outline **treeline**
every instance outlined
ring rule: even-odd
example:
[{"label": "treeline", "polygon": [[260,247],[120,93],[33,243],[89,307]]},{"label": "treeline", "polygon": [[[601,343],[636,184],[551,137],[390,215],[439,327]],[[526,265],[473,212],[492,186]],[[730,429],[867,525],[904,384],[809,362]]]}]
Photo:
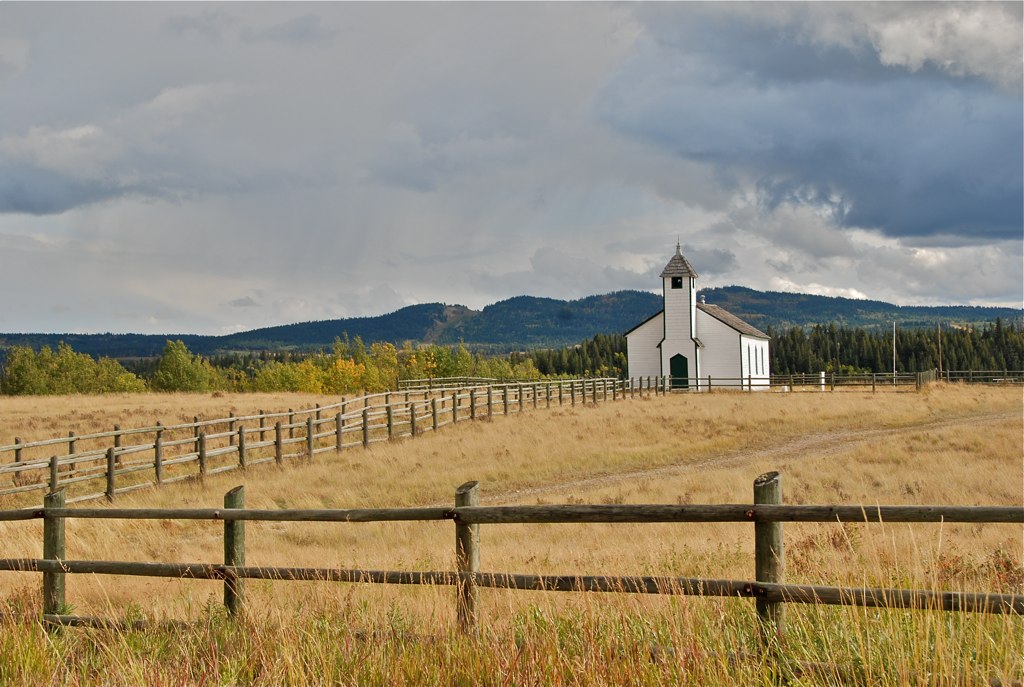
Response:
[{"label": "treeline", "polygon": [[96,359],[74,351],[66,344],[59,344],[56,352],[46,346],[37,352],[28,347],[15,346],[8,349],[0,373],[0,393],[11,395],[138,392],[142,391],[193,392],[229,391],[240,392],[301,392],[338,395],[361,391],[376,392],[395,388],[397,380],[437,377],[485,377],[503,380],[534,380],[542,377],[530,359],[513,360],[509,357],[491,358],[471,353],[465,346],[447,347],[434,345],[397,347],[389,343],[374,343],[367,348],[357,336],[354,340],[336,339],[330,353],[300,354],[280,353],[223,355],[212,359],[193,354],[181,340],[167,341],[162,354],[156,359],[119,362],[109,358]]},{"label": "treeline", "polygon": [[[936,369],[951,370],[1024,370],[1024,329],[1013,324],[1007,325],[998,317],[993,324],[977,328],[931,328],[897,329],[895,337],[896,371],[912,373]],[[893,332],[875,333],[858,328],[816,325],[809,328],[795,327],[776,332],[769,327],[771,370],[774,374],[806,373],[821,371],[878,373],[893,372]]]},{"label": "treeline", "polygon": [[[15,346],[6,349],[0,369],[0,393],[7,395],[140,392],[148,390],[202,392],[218,391],[301,392],[340,395],[364,390],[372,392],[394,389],[398,380],[449,377],[473,377],[527,381],[545,377],[578,376],[625,377],[627,373],[626,340],[623,335],[599,335],[572,347],[527,351],[492,357],[457,346],[374,343],[367,347],[359,337],[336,339],[330,352],[306,353],[285,352],[235,353],[206,358],[192,353],[183,341],[167,341],[160,357],[119,362],[105,357],[95,359],[61,342],[56,349]],[[893,335],[829,324],[769,331],[772,374],[812,373],[816,372],[863,373],[892,371]],[[941,368],[947,370],[1024,370],[1024,328],[998,320],[980,328],[944,328],[941,333]],[[896,371],[916,372],[940,368],[940,337],[937,329],[898,329],[896,333]]]},{"label": "treeline", "polygon": [[[893,357],[893,331],[882,333],[830,324],[776,330],[769,328],[771,370],[773,374],[813,373],[822,371],[844,373],[892,373]],[[942,328],[941,333],[941,367],[939,351],[939,331],[933,328],[896,329],[896,367],[898,372],[917,372],[935,369],[954,370],[1024,370],[1024,329],[1013,324],[1007,325],[997,318],[995,323],[978,328]],[[542,375],[587,375],[625,377],[627,373],[625,337],[620,335],[600,335],[574,347],[513,354],[513,360],[531,360]]]}]

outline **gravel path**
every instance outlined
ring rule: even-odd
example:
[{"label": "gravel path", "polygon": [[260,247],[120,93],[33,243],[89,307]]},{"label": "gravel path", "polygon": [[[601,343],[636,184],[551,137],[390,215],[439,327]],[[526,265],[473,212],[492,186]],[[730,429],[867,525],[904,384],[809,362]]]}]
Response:
[{"label": "gravel path", "polygon": [[997,424],[1020,418],[1019,414],[1011,412],[986,414],[939,420],[883,429],[859,429],[837,430],[801,436],[766,447],[749,448],[692,462],[679,463],[647,469],[597,475],[592,477],[486,494],[480,501],[488,503],[510,503],[567,490],[602,488],[628,481],[680,475],[707,468],[736,467],[766,458],[820,457],[838,454],[855,446],[888,437],[895,437],[909,432],[946,430],[958,427]]}]

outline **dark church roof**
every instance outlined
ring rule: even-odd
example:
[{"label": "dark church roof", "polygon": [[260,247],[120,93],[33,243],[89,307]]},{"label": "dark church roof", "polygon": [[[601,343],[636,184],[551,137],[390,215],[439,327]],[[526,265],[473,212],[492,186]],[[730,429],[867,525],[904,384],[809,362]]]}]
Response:
[{"label": "dark church roof", "polygon": [[697,303],[696,307],[700,310],[720,321],[742,334],[768,339],[769,336],[738,317],[718,306],[704,303]]},{"label": "dark church roof", "polygon": [[672,277],[691,277],[696,278],[699,276],[690,264],[682,254],[680,245],[677,242],[676,252],[664,269],[660,276],[661,278]]}]

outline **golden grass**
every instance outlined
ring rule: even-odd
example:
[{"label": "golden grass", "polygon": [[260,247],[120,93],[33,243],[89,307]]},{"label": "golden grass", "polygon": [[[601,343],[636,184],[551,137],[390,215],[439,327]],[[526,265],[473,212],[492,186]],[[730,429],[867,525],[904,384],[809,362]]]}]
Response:
[{"label": "golden grass", "polygon": [[[434,435],[293,461],[282,469],[268,466],[120,497],[118,507],[215,507],[234,484],[246,484],[248,508],[384,507],[452,503],[455,486],[469,479],[480,480],[483,503],[749,503],[753,478],[769,469],[781,470],[787,503],[1021,505],[1023,478],[1024,401],[1018,389],[937,385],[922,393],[688,394],[538,411],[447,427]],[[345,634],[346,654],[325,659],[341,674],[358,675],[353,665],[388,666],[396,684],[413,684],[418,669],[427,683],[458,683],[449,676],[518,677],[509,684],[614,684],[626,674],[637,684],[743,675],[719,638],[712,656],[691,636],[719,626],[725,638],[750,635],[749,602],[483,590],[481,615],[491,634],[476,640],[455,640],[452,589],[250,581],[251,607],[262,624],[253,641],[273,641],[264,632],[292,637],[332,615],[363,628],[433,628],[446,650],[418,642],[384,641],[393,655],[385,659]],[[1024,593],[1024,544],[1020,525],[874,525],[786,524],[788,580],[801,583],[919,587]],[[752,528],[741,524],[673,525],[552,525],[482,526],[481,568],[485,571],[575,574],[647,574],[752,579]],[[247,523],[247,565],[450,571],[455,559],[451,523],[342,524]],[[183,419],[331,403],[325,398],[155,395],[92,399],[0,399],[0,428],[27,439],[78,431]],[[68,558],[216,563],[222,555],[222,526],[214,523],[73,521],[67,523]],[[120,577],[68,576],[68,601],[78,613],[123,616],[125,609],[153,618],[205,616],[220,603],[219,583]],[[810,608],[793,609],[795,645],[847,641],[828,632],[845,632],[854,646],[843,660],[891,663],[886,642],[910,642],[901,629],[908,613]],[[923,667],[930,643],[973,632],[982,646],[996,637],[1021,644],[1020,619],[972,619],[940,614],[918,627],[904,677]],[[5,557],[40,555],[41,524],[0,522]],[[8,573],[0,577],[2,593],[13,599],[38,586],[39,575]],[[701,663],[703,674],[686,673],[682,653],[665,663],[650,658],[651,645],[661,641]],[[272,664],[280,680],[304,673],[284,638]],[[982,662],[1002,675],[1020,675],[1020,655],[1000,651]],[[566,648],[550,638],[562,624],[567,637],[593,634],[593,647]],[[103,648],[129,671],[138,669],[116,643]],[[575,660],[590,678],[577,680],[559,657]],[[444,668],[452,650],[471,666]],[[749,684],[760,684],[764,666],[755,663]],[[508,644],[519,632],[532,638],[523,645]],[[736,638],[736,652],[751,648]],[[349,678],[342,684],[377,684]]]}]

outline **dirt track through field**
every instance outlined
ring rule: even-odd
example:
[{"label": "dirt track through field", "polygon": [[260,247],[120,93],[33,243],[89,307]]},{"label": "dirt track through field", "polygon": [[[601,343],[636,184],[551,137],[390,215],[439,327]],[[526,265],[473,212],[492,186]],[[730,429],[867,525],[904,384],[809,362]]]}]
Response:
[{"label": "dirt track through field", "polygon": [[615,473],[489,494],[482,498],[482,502],[495,503],[519,502],[523,499],[576,489],[591,489],[611,486],[632,480],[641,480],[658,477],[676,476],[707,468],[737,467],[765,458],[794,459],[835,455],[858,445],[888,437],[895,437],[909,432],[947,430],[969,425],[974,427],[1005,422],[1009,420],[1020,419],[1020,415],[1012,412],[968,416],[882,429],[863,429],[839,430],[805,435],[766,447],[748,448],[691,462],[684,462],[652,468]]}]

